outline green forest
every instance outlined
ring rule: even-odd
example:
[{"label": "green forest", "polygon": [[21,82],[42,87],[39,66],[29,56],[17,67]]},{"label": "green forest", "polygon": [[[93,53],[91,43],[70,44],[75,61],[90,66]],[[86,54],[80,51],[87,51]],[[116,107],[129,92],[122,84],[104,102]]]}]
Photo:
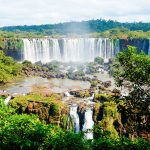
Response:
[{"label": "green forest", "polygon": [[[25,26],[15,26],[1,27],[0,37],[6,37],[4,38],[15,37],[33,37],[52,36],[57,37],[66,35],[69,36],[75,36],[79,35],[95,37],[100,37],[119,38],[124,38],[122,39],[131,38],[149,38],[150,36],[150,23],[137,22],[133,23],[121,23],[116,21],[108,20],[109,21],[105,20],[97,19],[99,20],[93,20],[78,22],[71,22],[55,24],[39,25]],[[78,27],[78,28],[75,27],[79,26]],[[12,34],[15,33],[15,35]]]},{"label": "green forest", "polygon": [[[84,150],[115,150],[119,149],[126,150],[150,150],[150,143],[142,138],[145,137],[146,132],[149,133],[149,109],[148,107],[150,95],[147,88],[150,86],[150,57],[142,52],[139,54],[136,53],[136,48],[130,46],[125,51],[118,53],[116,60],[111,60],[110,66],[110,72],[114,77],[118,86],[122,87],[124,86],[123,81],[129,81],[133,89],[129,94],[129,96],[122,98],[114,91],[116,95],[105,94],[100,92],[94,95],[94,99],[95,103],[94,110],[95,125],[93,130],[94,136],[94,140],[88,140],[84,138],[84,132],[74,133],[71,123],[67,124],[68,121],[67,116],[68,107],[61,101],[61,96],[57,94],[42,95],[40,90],[35,93],[31,93],[27,95],[16,96],[13,100],[12,99],[7,107],[4,103],[6,96],[0,96],[0,148],[3,150],[43,150],[47,149],[58,150],[77,150],[75,149]],[[12,58],[6,56],[1,51],[0,56],[0,82],[5,83],[18,76],[24,75],[22,71],[29,70],[34,67],[34,70],[44,70],[48,71],[48,68],[42,68],[42,66],[34,65],[27,61],[21,64],[16,63]],[[103,60],[100,58],[95,58],[95,63],[99,64],[103,64]],[[103,111],[103,116],[101,119],[99,111]],[[49,66],[49,71],[53,68]],[[93,86],[96,86],[96,82]],[[68,131],[68,126],[70,127]]]}]

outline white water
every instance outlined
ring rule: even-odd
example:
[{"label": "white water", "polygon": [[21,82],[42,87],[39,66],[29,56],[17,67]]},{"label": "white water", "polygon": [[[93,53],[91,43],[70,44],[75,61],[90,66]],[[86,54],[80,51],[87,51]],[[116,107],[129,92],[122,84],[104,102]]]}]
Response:
[{"label": "white water", "polygon": [[23,39],[24,47],[23,53],[24,57],[23,58],[24,60],[28,60],[34,63],[34,62],[41,61],[44,63],[49,62],[53,60],[57,60],[60,61],[61,55],[60,56],[60,51],[58,41],[57,39],[30,39],[32,40],[27,39]]},{"label": "white water", "polygon": [[93,101],[94,97],[95,94],[93,93],[91,97],[88,98],[88,100]]},{"label": "white water", "polygon": [[11,99],[11,96],[8,96],[4,101],[5,105],[9,105],[8,104]]},{"label": "white water", "polygon": [[83,129],[82,130],[86,132],[85,135],[86,139],[93,139],[93,132],[92,132],[94,125],[93,117],[93,113],[92,109],[87,109],[85,113],[85,122],[83,126]]},{"label": "white water", "polygon": [[78,133],[80,131],[79,118],[77,111],[77,107],[78,109],[77,104],[76,106],[75,104],[71,106],[70,109],[70,116],[73,121],[75,132]]},{"label": "white water", "polygon": [[98,56],[103,57],[106,63],[110,58],[114,57],[119,50],[119,40],[114,41],[109,39],[103,38],[64,38],[60,39],[46,38],[40,39],[23,39],[24,46],[23,53],[23,60],[28,60],[34,63],[34,62],[41,61],[44,63],[54,60],[65,62],[85,62],[94,61],[94,58]]},{"label": "white water", "polygon": [[66,97],[70,97],[71,96],[69,92],[66,92],[64,93]]}]

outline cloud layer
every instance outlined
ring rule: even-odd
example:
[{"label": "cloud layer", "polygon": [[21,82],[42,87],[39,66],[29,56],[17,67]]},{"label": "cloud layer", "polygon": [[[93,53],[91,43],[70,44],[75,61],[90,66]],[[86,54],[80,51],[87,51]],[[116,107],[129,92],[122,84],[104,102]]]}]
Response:
[{"label": "cloud layer", "polygon": [[117,20],[123,22],[127,21],[131,22],[136,21],[150,22],[150,10],[149,8],[150,4],[150,0],[0,0],[0,26],[16,25],[20,25],[43,24],[47,24],[63,22],[70,21],[77,21],[102,18],[100,19],[110,19]]}]

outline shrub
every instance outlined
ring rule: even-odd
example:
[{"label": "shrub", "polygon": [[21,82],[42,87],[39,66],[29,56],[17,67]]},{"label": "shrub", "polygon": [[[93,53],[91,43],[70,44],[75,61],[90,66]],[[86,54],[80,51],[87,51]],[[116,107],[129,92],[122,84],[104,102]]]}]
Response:
[{"label": "shrub", "polygon": [[94,62],[100,65],[103,65],[104,63],[104,59],[100,57],[96,57],[94,60]]}]

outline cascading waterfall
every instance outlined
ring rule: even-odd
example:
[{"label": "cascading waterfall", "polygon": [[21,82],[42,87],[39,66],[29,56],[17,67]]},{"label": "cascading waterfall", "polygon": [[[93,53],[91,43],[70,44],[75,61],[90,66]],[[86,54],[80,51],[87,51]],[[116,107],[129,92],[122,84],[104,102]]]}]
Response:
[{"label": "cascading waterfall", "polygon": [[114,45],[113,43],[114,48],[114,52],[113,56],[115,57],[116,55],[120,50],[120,46],[119,39],[116,39],[113,41]]},{"label": "cascading waterfall", "polygon": [[[88,139],[93,139],[93,131],[92,131],[94,126],[93,115],[93,110],[92,108],[88,108],[85,112],[84,117],[84,122],[83,126],[82,131],[85,131],[85,138]],[[74,130],[77,134],[80,130],[80,123],[79,116],[77,112],[77,110],[78,106],[76,104],[72,104],[74,105],[71,105],[70,110],[70,114],[69,112],[72,121],[73,123]]]},{"label": "cascading waterfall", "polygon": [[95,94],[93,92],[92,96],[87,98],[88,101],[91,102],[93,101],[94,97]]},{"label": "cascading waterfall", "polygon": [[74,104],[74,106],[73,104],[70,108],[70,116],[73,121],[73,124],[75,132],[78,133],[80,129],[79,121],[79,117],[77,111],[78,106]]},{"label": "cascading waterfall", "polygon": [[9,105],[8,104],[12,97],[10,96],[8,96],[4,101],[5,105]]},{"label": "cascading waterfall", "polygon": [[24,56],[24,60],[28,60],[34,63],[38,61],[42,61],[44,63],[49,62],[53,60],[57,60],[60,61],[61,57],[59,46],[58,40],[56,39],[23,39],[24,47],[24,53],[23,51]]},{"label": "cascading waterfall", "polygon": [[48,38],[42,38],[38,39],[23,39],[24,46],[23,51],[23,60],[28,60],[34,63],[38,61],[42,61],[44,63],[54,60],[65,62],[85,62],[94,61],[94,58],[98,56],[102,57],[105,61],[106,63],[110,58],[114,57],[119,50],[119,40],[113,40],[105,38],[64,38],[60,39]]},{"label": "cascading waterfall", "polygon": [[82,130],[86,132],[85,135],[86,138],[89,139],[93,139],[93,132],[92,131],[94,126],[93,115],[93,110],[89,108],[89,109],[86,110],[85,115],[85,121],[83,127],[83,129]]},{"label": "cascading waterfall", "polygon": [[67,97],[70,97],[72,95],[68,92],[66,92],[63,94]]},{"label": "cascading waterfall", "polygon": [[108,62],[109,59],[113,57],[114,57],[114,49],[113,40],[107,39],[98,39],[97,46],[97,55],[95,56],[99,56],[103,58],[105,62]]},{"label": "cascading waterfall", "polygon": [[62,39],[64,42],[64,55],[62,57],[65,62],[73,61],[74,62],[79,61],[77,62],[93,61],[94,59],[95,42],[95,39],[93,38],[88,39],[90,38],[82,39],[84,38],[79,38],[77,39]]}]

